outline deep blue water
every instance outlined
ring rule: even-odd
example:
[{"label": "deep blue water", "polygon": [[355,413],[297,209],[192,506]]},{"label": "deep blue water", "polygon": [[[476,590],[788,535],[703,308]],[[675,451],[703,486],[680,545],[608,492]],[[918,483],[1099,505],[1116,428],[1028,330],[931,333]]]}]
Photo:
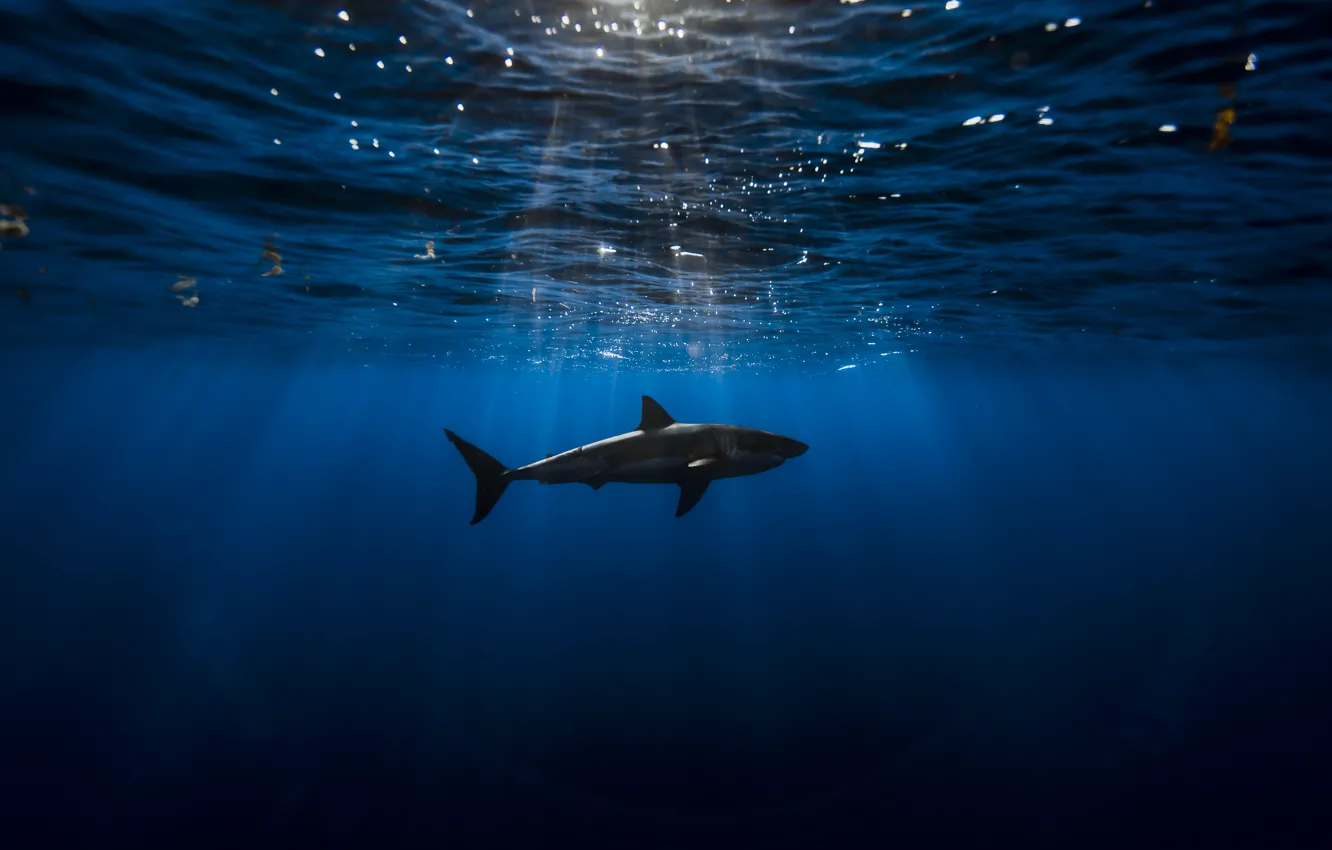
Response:
[{"label": "deep blue water", "polygon": [[[475,4],[0,0],[0,445],[0,846],[773,848],[907,846],[1096,846],[1241,840],[1310,847],[1331,842],[1332,590],[1332,239],[1332,5],[1322,2],[936,2],[666,2]],[[470,527],[475,481],[442,430],[447,427],[512,467],[636,427],[645,393],[683,421],[754,425],[808,442],[809,452],[761,475],[717,482],[678,520],[676,486],[511,486],[488,519]]]}]

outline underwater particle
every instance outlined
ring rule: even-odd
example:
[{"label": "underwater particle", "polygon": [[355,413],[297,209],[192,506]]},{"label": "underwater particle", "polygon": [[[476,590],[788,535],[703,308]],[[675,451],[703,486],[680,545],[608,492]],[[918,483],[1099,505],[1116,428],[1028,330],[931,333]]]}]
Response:
[{"label": "underwater particle", "polygon": [[188,296],[179,294],[175,296],[183,306],[190,308],[196,307],[199,302],[199,295],[196,293],[192,293]]},{"label": "underwater particle", "polygon": [[172,284],[171,289],[174,292],[179,292],[196,287],[197,281],[194,276],[178,275],[178,281]]},{"label": "underwater particle", "polygon": [[316,47],[314,51],[315,55],[322,58],[326,55],[324,50],[320,47]]},{"label": "underwater particle", "polygon": [[22,303],[27,305],[30,301],[30,291],[25,287],[20,287],[16,289],[16,293]]},{"label": "underwater particle", "polygon": [[414,258],[419,259],[426,259],[431,260],[436,259],[435,248],[435,244],[433,240],[428,240],[426,243],[426,254],[413,254]]},{"label": "underwater particle", "polygon": [[350,20],[349,14],[344,10],[342,10],[337,13],[337,15],[342,21],[347,22]]}]

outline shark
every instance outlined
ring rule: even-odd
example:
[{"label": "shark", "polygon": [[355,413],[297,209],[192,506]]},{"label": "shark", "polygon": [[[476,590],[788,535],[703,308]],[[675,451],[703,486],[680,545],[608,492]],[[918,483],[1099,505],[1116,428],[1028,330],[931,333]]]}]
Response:
[{"label": "shark", "polygon": [[582,484],[598,490],[607,483],[676,484],[680,490],[675,516],[682,517],[696,506],[713,481],[757,474],[779,467],[787,460],[804,454],[810,447],[801,441],[768,431],[727,424],[698,424],[677,422],[656,400],[643,394],[640,423],[634,430],[584,445],[511,469],[446,427],[443,432],[459,452],[476,479],[475,507],[471,526],[486,518],[510,484],[516,481],[536,481],[542,484]]}]

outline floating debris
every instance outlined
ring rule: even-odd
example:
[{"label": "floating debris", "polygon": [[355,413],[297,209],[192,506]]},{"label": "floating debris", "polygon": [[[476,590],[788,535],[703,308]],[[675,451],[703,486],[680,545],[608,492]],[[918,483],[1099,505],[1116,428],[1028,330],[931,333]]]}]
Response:
[{"label": "floating debris", "polygon": [[[190,289],[194,289],[197,285],[197,280],[194,276],[178,275],[178,280],[170,286],[173,292],[179,293]],[[197,291],[186,295],[177,294],[175,297],[181,302],[183,306],[193,308],[199,303],[199,296]]]},{"label": "floating debris", "polygon": [[432,260],[436,259],[435,249],[434,246],[435,244],[433,240],[428,240],[426,243],[426,254],[415,254],[413,255],[415,259],[421,259]]},{"label": "floating debris", "polygon": [[22,207],[16,204],[0,204],[0,239],[7,238],[22,238],[27,236],[30,231],[26,221],[29,217]]},{"label": "floating debris", "polygon": [[260,276],[266,277],[283,275],[283,269],[281,265],[282,260],[280,255],[271,242],[264,243],[264,252],[261,258],[260,262],[272,262],[274,265]]},{"label": "floating debris", "polygon": [[1219,94],[1228,100],[1228,104],[1217,111],[1212,128],[1212,134],[1207,147],[1207,152],[1213,152],[1227,148],[1231,142],[1231,127],[1236,121],[1237,114],[1235,106],[1236,90],[1234,84],[1224,84],[1219,89]]}]

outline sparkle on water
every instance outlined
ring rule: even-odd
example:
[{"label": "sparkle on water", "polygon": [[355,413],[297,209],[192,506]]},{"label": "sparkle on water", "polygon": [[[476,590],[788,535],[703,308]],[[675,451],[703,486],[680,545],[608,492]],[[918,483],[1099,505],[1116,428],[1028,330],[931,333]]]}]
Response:
[{"label": "sparkle on water", "polygon": [[[1329,299],[1297,286],[1326,266],[1315,227],[1327,212],[1291,210],[1283,189],[1328,195],[1328,151],[1316,134],[1329,123],[1329,100],[1300,90],[1300,74],[1329,73],[1326,55],[1288,54],[1283,74],[1263,84],[1256,49],[1316,12],[1262,2],[1173,11],[1136,1],[1047,18],[1040,5],[940,2],[912,6],[863,0],[801,5],[667,0],[460,6],[445,2],[289,11],[209,0],[103,13],[110,31],[162,42],[117,52],[115,41],[61,40],[58,16],[97,5],[81,0],[66,9],[2,13],[30,42],[32,84],[86,88],[111,115],[104,145],[88,151],[93,115],[56,107],[7,136],[9,181],[38,184],[50,207],[30,202],[31,234],[0,253],[6,276],[29,275],[22,252],[51,251],[66,263],[66,288],[28,301],[27,333],[56,336],[70,326],[107,336],[167,333],[261,334],[274,344],[331,339],[350,348],[459,361],[473,355],[543,368],[624,361],[637,368],[714,368],[797,362],[835,370],[939,346],[1235,346],[1311,333]],[[1248,222],[1304,221],[1283,265],[1242,234]],[[154,287],[193,275],[204,298],[188,313]],[[114,311],[88,303],[129,276],[136,294]],[[286,274],[264,278],[255,262],[266,239],[285,257]],[[119,71],[101,66],[95,54],[119,57]]]}]

